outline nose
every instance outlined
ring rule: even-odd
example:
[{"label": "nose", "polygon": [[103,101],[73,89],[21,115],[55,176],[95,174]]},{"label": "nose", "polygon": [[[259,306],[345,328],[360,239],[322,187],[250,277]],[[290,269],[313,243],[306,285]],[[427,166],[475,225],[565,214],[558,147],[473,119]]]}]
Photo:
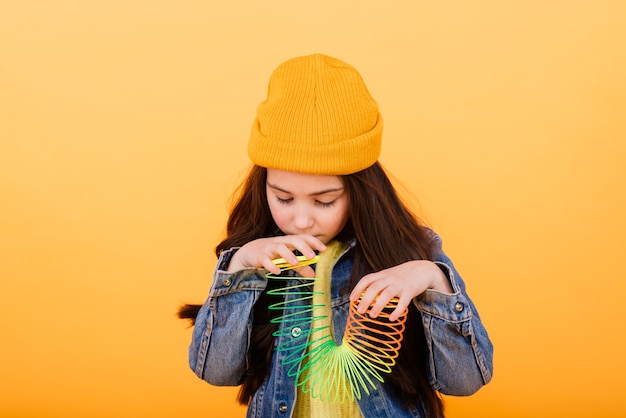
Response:
[{"label": "nose", "polygon": [[299,208],[295,211],[293,219],[294,227],[301,231],[305,232],[311,228],[314,224],[314,218],[308,210],[304,208]]}]

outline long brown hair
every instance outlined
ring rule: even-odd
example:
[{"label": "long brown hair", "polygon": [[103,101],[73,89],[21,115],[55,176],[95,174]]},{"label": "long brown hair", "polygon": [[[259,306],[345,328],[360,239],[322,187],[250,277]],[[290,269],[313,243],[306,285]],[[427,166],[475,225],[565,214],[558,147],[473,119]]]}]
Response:
[{"label": "long brown hair", "polygon": [[[353,250],[354,263],[350,279],[351,289],[366,274],[382,270],[415,259],[433,260],[432,236],[413,213],[402,202],[381,165],[377,162],[365,170],[341,177],[349,197],[348,222],[336,239],[355,239],[357,244]],[[420,400],[424,403],[428,418],[443,418],[443,402],[430,385],[426,374],[428,353],[420,314],[414,306],[410,305],[404,338],[397,364],[387,379],[389,385],[406,406],[415,406]],[[267,169],[255,165],[240,188],[238,196],[227,223],[227,236],[216,248],[217,254],[226,249],[239,246],[258,238],[281,234],[273,220],[267,203],[266,188]],[[249,369],[239,394],[240,403],[247,404],[268,373],[272,355],[274,324],[270,324],[267,296],[265,292],[254,307]],[[194,320],[200,305],[184,305],[179,312],[179,317]]]}]

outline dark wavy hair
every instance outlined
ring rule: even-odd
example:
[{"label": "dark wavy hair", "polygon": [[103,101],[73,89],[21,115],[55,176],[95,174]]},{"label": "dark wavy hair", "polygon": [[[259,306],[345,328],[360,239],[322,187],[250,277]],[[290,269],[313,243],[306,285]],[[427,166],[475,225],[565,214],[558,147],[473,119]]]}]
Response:
[{"label": "dark wavy hair", "polygon": [[[341,176],[349,198],[348,222],[335,239],[342,240],[355,239],[357,244],[353,250],[354,264],[350,279],[351,289],[364,275],[417,259],[433,260],[433,236],[401,200],[382,166],[377,162],[368,168],[353,174]],[[443,418],[443,403],[439,395],[429,384],[427,374],[428,353],[420,312],[411,304],[409,310],[403,341],[396,365],[386,381],[407,407],[416,406],[420,400],[424,403],[428,418]],[[216,246],[216,255],[224,250],[242,245],[258,238],[274,236],[280,233],[272,218],[267,202],[266,189],[267,169],[254,165],[249,174],[238,190],[237,198],[228,220],[226,238]],[[237,400],[246,405],[266,378],[270,365],[273,347],[273,333],[277,325],[270,323],[272,312],[267,309],[268,297],[265,291],[254,307],[249,366]],[[178,316],[194,322],[201,305],[186,304],[179,309]]]}]

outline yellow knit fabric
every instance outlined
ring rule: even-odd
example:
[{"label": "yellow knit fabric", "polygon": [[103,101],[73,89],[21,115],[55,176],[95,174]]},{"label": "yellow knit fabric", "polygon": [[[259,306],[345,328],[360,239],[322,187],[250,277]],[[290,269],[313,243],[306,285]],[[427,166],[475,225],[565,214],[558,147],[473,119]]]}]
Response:
[{"label": "yellow knit fabric", "polygon": [[378,106],[369,93],[358,71],[347,63],[325,55],[317,54],[289,60],[279,66],[273,73],[270,79],[267,99],[259,105],[248,146],[248,153],[254,163],[263,167],[310,174],[329,175],[343,175],[358,172],[374,164],[380,155],[383,123]]},{"label": "yellow knit fabric", "polygon": [[[323,401],[316,397],[312,397],[310,392],[303,392],[299,386],[294,411],[294,418],[363,418],[357,403],[355,400],[343,402],[337,402]],[[330,284],[331,276],[330,272],[335,261],[339,254],[344,251],[345,246],[337,241],[331,241],[328,245],[327,251],[332,252],[333,256],[320,260],[316,268],[316,277],[318,278],[314,283],[313,290],[315,294],[313,304],[318,305],[324,305],[319,314],[326,318],[316,321],[315,326],[317,328],[329,327],[327,329],[317,332],[333,334],[331,302],[330,297]],[[310,341],[315,341],[318,337],[315,332],[310,335]],[[341,390],[345,390],[347,385],[338,385]],[[346,399],[353,399],[352,395],[347,393]]]}]

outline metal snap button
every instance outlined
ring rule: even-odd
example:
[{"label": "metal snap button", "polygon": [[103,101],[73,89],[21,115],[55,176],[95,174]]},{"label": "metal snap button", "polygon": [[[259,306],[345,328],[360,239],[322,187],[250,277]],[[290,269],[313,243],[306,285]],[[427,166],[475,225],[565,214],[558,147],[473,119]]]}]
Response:
[{"label": "metal snap button", "polygon": [[297,327],[294,327],[291,331],[292,336],[295,338],[299,337],[302,333],[302,332],[301,328]]},{"label": "metal snap button", "polygon": [[462,312],[464,308],[463,304],[459,302],[458,301],[455,305],[455,311],[458,312]]},{"label": "metal snap button", "polygon": [[287,412],[287,405],[285,403],[281,403],[279,406],[279,411],[280,413],[284,413]]},{"label": "metal snap button", "polygon": [[223,283],[224,286],[230,286],[231,284],[232,283],[230,278],[228,278],[224,280]]}]

